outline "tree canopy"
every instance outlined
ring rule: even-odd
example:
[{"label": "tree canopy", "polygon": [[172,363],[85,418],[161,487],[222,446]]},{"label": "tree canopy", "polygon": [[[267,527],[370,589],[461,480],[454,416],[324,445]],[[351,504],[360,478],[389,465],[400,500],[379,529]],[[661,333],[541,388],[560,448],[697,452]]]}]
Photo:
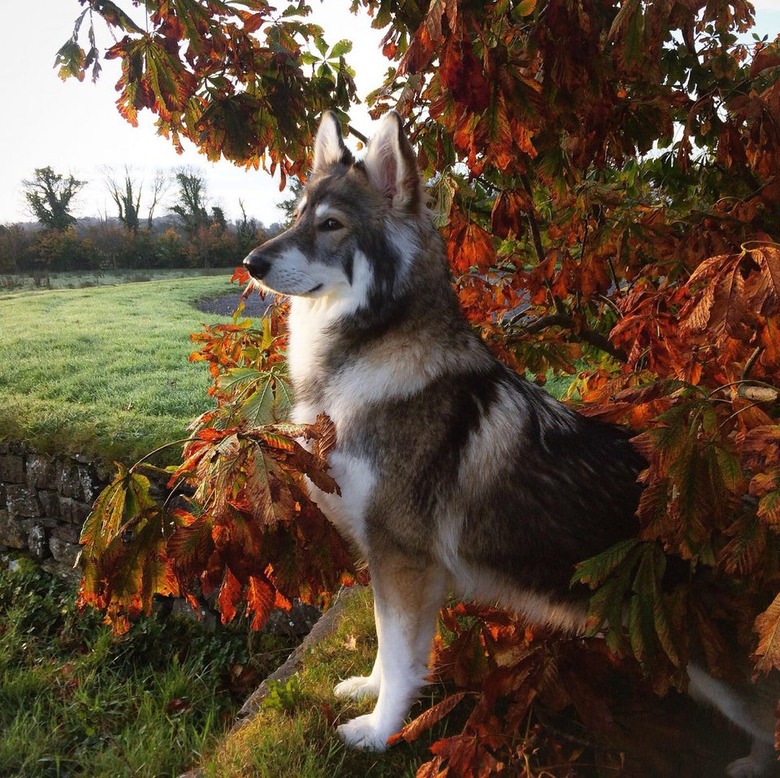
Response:
[{"label": "tree canopy", "polygon": [[[683,684],[690,652],[702,653],[714,675],[728,676],[736,655],[752,656],[757,673],[780,668],[780,612],[778,538],[780,527],[780,318],[780,39],[745,42],[755,12],[746,0],[500,0],[491,4],[458,0],[352,0],[352,9],[368,11],[383,35],[389,75],[368,98],[374,115],[396,107],[414,140],[463,308],[501,359],[544,380],[551,369],[576,375],[570,396],[582,412],[633,426],[646,461],[639,538],[583,563],[575,577],[592,588],[591,633],[605,632],[610,649],[636,658],[658,692]],[[356,99],[347,43],[328,44],[302,0],[277,10],[262,0],[147,0],[145,25],[110,0],[79,0],[87,8],[58,56],[61,75],[81,77],[100,63],[92,23],[100,15],[117,38],[104,56],[121,62],[118,109],[132,123],[141,109],[156,113],[158,129],[176,144],[187,136],[208,155],[296,176],[306,173],[315,125],[322,109],[335,109],[344,120]],[[319,472],[322,462],[305,460],[289,435],[305,431],[278,427],[288,404],[276,321],[257,332],[238,320],[233,326],[201,335],[199,356],[212,366],[218,410],[201,421],[178,475],[196,479],[200,513],[167,517],[140,500],[142,521],[156,522],[153,570],[136,566],[130,590],[106,588],[106,575],[88,567],[84,596],[117,614],[140,609],[154,590],[184,590],[195,573],[216,588],[227,619],[244,600],[260,623],[275,600],[325,590],[348,568],[336,539],[328,535],[329,561],[313,508],[293,489],[294,471]],[[466,610],[445,616],[457,639],[440,652],[455,684],[483,679],[482,695],[463,733],[437,745],[427,776],[448,765],[502,765],[526,757],[506,734],[532,714],[534,700],[551,709],[573,706],[591,729],[609,731],[609,715],[588,713],[581,679],[573,682],[570,648],[541,647],[505,616],[482,614],[481,628],[463,629]],[[93,525],[86,532],[88,559],[116,561]],[[596,641],[578,649],[596,681],[606,671]],[[310,561],[293,576],[300,548],[315,548],[329,573],[316,572]],[[243,557],[224,540],[226,522],[246,533]],[[665,574],[670,560],[687,571],[671,584]],[[135,471],[121,475],[128,495],[139,489]],[[259,456],[266,463],[260,483],[250,475]],[[88,48],[81,48],[81,21],[89,17]],[[555,759],[576,759],[560,743]],[[325,426],[306,434],[327,439]],[[257,433],[263,421],[277,426]]]},{"label": "tree canopy", "polygon": [[50,166],[35,169],[35,178],[23,182],[25,197],[32,213],[44,227],[61,232],[74,224],[76,220],[72,213],[72,201],[86,182],[77,180],[73,175],[66,176],[55,172]]}]

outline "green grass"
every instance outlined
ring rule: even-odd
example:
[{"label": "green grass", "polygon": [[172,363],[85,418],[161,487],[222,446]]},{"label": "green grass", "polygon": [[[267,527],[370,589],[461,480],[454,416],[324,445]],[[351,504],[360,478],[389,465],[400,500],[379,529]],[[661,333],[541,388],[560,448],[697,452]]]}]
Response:
[{"label": "green grass", "polygon": [[132,461],[163,443],[185,436],[187,423],[211,405],[206,392],[210,380],[204,363],[189,363],[188,356],[194,350],[188,335],[221,318],[198,311],[195,304],[201,299],[238,290],[229,284],[229,271],[217,275],[125,283],[121,285],[9,294],[0,298],[0,402],[4,410],[0,424],[0,438],[30,441],[42,448]]},{"label": "green grass", "polygon": [[[357,674],[364,675],[370,673],[376,650],[373,609],[370,590],[363,590],[348,601],[337,629],[309,650],[298,673],[264,704],[252,721],[241,729],[222,739],[212,755],[201,763],[205,775],[215,778],[242,778],[246,776],[261,776],[265,778],[330,778],[345,776],[401,778],[414,776],[419,765],[433,757],[428,750],[432,742],[446,735],[447,721],[443,722],[411,744],[400,743],[381,755],[347,749],[338,739],[335,726],[372,709],[375,701],[345,702],[334,697],[333,688],[339,680]],[[441,697],[441,689],[430,687],[413,709],[412,716],[420,713]]]},{"label": "green grass", "polygon": [[[312,778],[363,776],[398,778],[414,776],[418,766],[430,758],[429,743],[445,735],[446,722],[413,744],[401,744],[380,755],[349,750],[338,739],[334,725],[370,710],[373,702],[341,702],[331,691],[340,678],[369,672],[376,647],[370,591],[361,591],[348,602],[337,630],[309,650],[304,667],[288,682],[280,684],[251,723],[235,734],[228,734],[247,687],[232,685],[233,667],[252,667],[255,679],[263,678],[282,662],[293,646],[291,640],[262,634],[247,640],[245,623],[212,631],[189,619],[144,618],[124,636],[116,639],[93,612],[77,613],[71,586],[41,571],[23,558],[15,571],[0,570],[0,774],[29,777],[80,776],[87,778],[126,776],[176,776],[195,765],[203,768],[205,775],[220,778],[254,776]],[[414,711],[431,706],[434,687]]]},{"label": "green grass", "polygon": [[199,761],[230,725],[241,699],[231,684],[231,666],[254,664],[259,678],[274,668],[293,647],[288,640],[265,636],[253,657],[247,656],[246,624],[213,632],[189,619],[144,619],[122,638],[114,638],[93,613],[77,614],[72,587],[38,570],[28,560],[20,560],[18,571],[0,571],[0,775],[37,776],[175,776]]},{"label": "green grass", "polygon": [[193,273],[200,275],[222,276],[230,275],[231,270],[224,268],[202,269],[194,270],[179,267],[178,269],[144,269],[132,270],[68,272],[35,274],[0,274],[0,298],[13,294],[24,292],[38,292],[55,289],[68,289],[85,288],[155,280],[173,280],[193,277]]}]

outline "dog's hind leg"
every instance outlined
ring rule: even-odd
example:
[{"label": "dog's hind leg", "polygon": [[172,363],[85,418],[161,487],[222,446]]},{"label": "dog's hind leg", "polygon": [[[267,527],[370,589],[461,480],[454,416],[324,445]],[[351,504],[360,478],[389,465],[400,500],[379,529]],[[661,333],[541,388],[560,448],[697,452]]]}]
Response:
[{"label": "dog's hind leg", "polygon": [[774,732],[775,718],[772,704],[777,696],[771,689],[763,689],[764,694],[754,699],[755,693],[763,690],[752,686],[753,696],[749,695],[746,688],[740,693],[728,684],[711,676],[704,670],[695,664],[690,664],[687,669],[689,680],[689,693],[693,699],[716,708],[720,713],[745,732],[751,735],[753,740],[750,754],[729,764],[725,773],[732,778],[757,778],[770,775],[777,775],[777,765],[774,747]]},{"label": "dog's hind leg", "polygon": [[426,680],[432,639],[435,631],[436,616],[445,598],[448,578],[439,566],[420,564],[407,558],[394,557],[369,562],[375,601],[378,642],[378,655],[371,675],[365,678],[350,679],[336,687],[341,695],[358,696],[365,689],[364,695],[378,686],[378,699],[373,712],[350,721],[338,728],[340,737],[352,747],[381,751],[387,747],[387,739],[399,730],[410,707]]}]

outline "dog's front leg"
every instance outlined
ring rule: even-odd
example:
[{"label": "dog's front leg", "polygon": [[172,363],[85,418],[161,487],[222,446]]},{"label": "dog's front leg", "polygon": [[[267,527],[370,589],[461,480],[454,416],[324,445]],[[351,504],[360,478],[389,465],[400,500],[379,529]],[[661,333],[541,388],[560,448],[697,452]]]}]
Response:
[{"label": "dog's front leg", "polygon": [[[336,685],[334,692],[337,697],[348,699],[360,699],[367,698],[376,699],[379,695],[381,680],[381,645],[380,643],[371,673],[367,676],[354,676],[343,681]],[[375,598],[374,607],[374,612],[377,636],[380,632],[379,628],[380,616]]]},{"label": "dog's front leg", "polygon": [[436,616],[446,594],[447,577],[439,567],[420,563],[406,558],[384,558],[369,564],[375,601],[375,612],[379,649],[372,674],[365,678],[350,679],[337,686],[337,693],[362,696],[377,688],[378,700],[373,712],[350,721],[338,728],[340,737],[352,747],[381,751],[387,747],[387,739],[399,730],[410,707],[426,680],[432,638],[435,630]]}]

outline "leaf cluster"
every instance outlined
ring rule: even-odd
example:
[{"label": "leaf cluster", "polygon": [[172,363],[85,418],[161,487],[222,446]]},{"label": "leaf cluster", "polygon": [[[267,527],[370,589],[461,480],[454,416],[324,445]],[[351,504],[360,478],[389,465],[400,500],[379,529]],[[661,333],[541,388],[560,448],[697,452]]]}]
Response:
[{"label": "leaf cluster", "polygon": [[327,472],[326,454],[335,442],[333,424],[323,415],[312,425],[294,425],[283,421],[290,407],[289,387],[279,367],[281,338],[274,335],[275,319],[265,319],[262,331],[252,331],[250,320],[240,320],[237,312],[233,325],[217,325],[194,337],[201,349],[192,358],[208,360],[215,382],[212,391],[218,406],[195,420],[191,437],[185,442],[181,464],[169,474],[167,499],[158,496],[143,469],[150,467],[142,461],[129,469],[120,464],[113,482],[100,494],[84,527],[80,603],[98,608],[119,633],[126,631],[135,617],[150,613],[155,596],[183,596],[199,611],[199,596],[213,597],[225,624],[243,610],[250,616],[253,629],[262,628],[274,607],[289,608],[292,598],[324,604],[341,583],[350,581],[354,572],[348,547],[308,495],[305,479],[328,493],[339,488]]},{"label": "leaf cluster", "polygon": [[[146,19],[135,21],[136,9],[124,10],[110,0],[79,0],[87,7],[78,19],[72,36],[57,54],[61,77],[83,78],[88,68],[93,67],[93,79],[98,76],[100,51],[96,43],[95,16],[103,20],[114,40],[103,56],[121,63],[121,75],[117,83],[119,112],[135,126],[139,110],[148,110],[157,116],[157,128],[180,149],[183,137],[194,142],[209,159],[225,158],[257,168],[261,164],[272,172],[280,171],[283,189],[286,176],[303,174],[317,114],[327,108],[344,110],[355,97],[353,72],[344,59],[351,45],[343,40],[331,47],[324,40],[322,28],[308,20],[309,8],[304,2],[291,3],[279,11],[263,0],[224,2],[220,0],[175,0],[143,3]],[[88,51],[81,46],[81,25],[88,15]]]},{"label": "leaf cluster", "polygon": [[[416,717],[391,739],[391,743],[415,740],[442,721],[449,718],[448,734],[432,744],[431,759],[418,768],[417,777],[456,775],[501,776],[608,775],[700,775],[702,768],[701,756],[693,753],[685,719],[691,711],[680,707],[681,697],[669,697],[659,702],[650,685],[644,682],[636,664],[617,655],[602,638],[568,639],[533,628],[501,611],[459,604],[442,611],[440,633],[435,646],[434,679],[448,691],[442,700]],[[654,556],[634,544],[616,555],[634,552],[639,563]]]}]

